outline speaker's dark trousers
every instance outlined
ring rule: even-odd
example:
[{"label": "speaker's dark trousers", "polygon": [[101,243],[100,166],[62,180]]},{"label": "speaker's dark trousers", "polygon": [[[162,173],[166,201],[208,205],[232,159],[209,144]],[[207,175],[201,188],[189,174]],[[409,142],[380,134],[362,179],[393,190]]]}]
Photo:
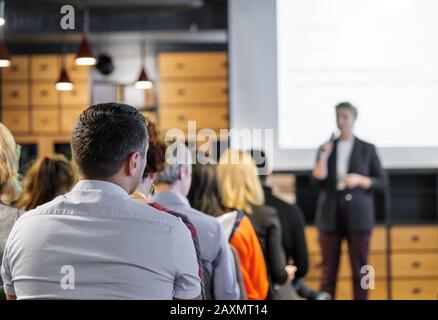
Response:
[{"label": "speaker's dark trousers", "polygon": [[351,264],[353,288],[353,298],[356,300],[366,300],[368,297],[368,290],[361,287],[361,277],[365,275],[360,273],[362,266],[367,265],[368,261],[369,246],[371,231],[351,231],[348,224],[347,200],[348,194],[342,191],[337,191],[337,201],[338,227],[337,231],[331,232],[319,230],[319,241],[322,253],[321,290],[330,293],[334,298],[336,293],[336,286],[341,248],[342,240],[346,238],[348,245],[348,250]]}]

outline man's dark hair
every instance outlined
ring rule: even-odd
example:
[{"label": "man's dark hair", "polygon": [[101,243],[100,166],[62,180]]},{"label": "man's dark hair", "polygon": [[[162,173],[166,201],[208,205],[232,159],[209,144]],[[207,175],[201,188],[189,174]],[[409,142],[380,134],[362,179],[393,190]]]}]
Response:
[{"label": "man's dark hair", "polygon": [[336,114],[339,110],[346,109],[344,110],[349,110],[354,116],[356,119],[358,116],[358,111],[356,107],[354,106],[349,102],[341,102],[335,106]]},{"label": "man's dark hair", "polygon": [[266,155],[264,151],[265,150],[252,149],[248,151],[253,158],[255,160],[258,171],[258,175],[261,182],[263,185],[266,181],[267,176],[268,175],[264,174],[267,166],[268,165]]},{"label": "man's dark hair", "polygon": [[146,154],[148,142],[148,136],[146,128],[147,122],[144,116],[133,107],[125,104],[115,103],[102,103],[90,107],[82,112],[75,124],[72,135],[72,140],[71,145],[73,158],[79,169],[79,171],[88,177],[105,179],[115,175],[120,169],[130,154],[138,150],[143,158]]}]

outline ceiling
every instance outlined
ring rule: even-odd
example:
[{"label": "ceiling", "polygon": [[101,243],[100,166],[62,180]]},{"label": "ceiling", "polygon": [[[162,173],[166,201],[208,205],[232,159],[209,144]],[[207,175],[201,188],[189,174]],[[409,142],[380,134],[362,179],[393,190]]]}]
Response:
[{"label": "ceiling", "polygon": [[188,30],[191,24],[195,21],[200,30],[227,30],[227,0],[85,0],[36,0],[5,0],[5,15],[7,23],[4,27],[5,37],[9,40],[13,40],[14,36],[33,35],[37,34],[42,36],[64,32],[60,27],[60,20],[62,16],[60,12],[61,7],[67,3],[73,5],[75,9],[75,20],[76,28],[73,32],[81,32],[82,28],[84,8],[88,10],[90,19],[90,32],[133,31],[175,31]]}]

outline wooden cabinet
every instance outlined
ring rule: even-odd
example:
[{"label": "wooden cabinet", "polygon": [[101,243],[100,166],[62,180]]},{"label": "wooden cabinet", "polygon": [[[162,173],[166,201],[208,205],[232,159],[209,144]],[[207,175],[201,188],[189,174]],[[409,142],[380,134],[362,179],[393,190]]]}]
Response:
[{"label": "wooden cabinet", "polygon": [[60,70],[60,55],[32,55],[31,58],[31,79],[34,80],[51,82],[53,86],[59,76]]},{"label": "wooden cabinet", "polygon": [[158,67],[160,71],[160,79],[185,78],[210,78],[219,77],[224,78],[228,76],[227,54],[224,52],[210,52],[206,53],[202,52],[192,52],[188,53],[163,53],[158,56]]},{"label": "wooden cabinet", "polygon": [[[374,288],[369,288],[369,300],[388,300],[388,284],[386,280],[376,280],[374,283]],[[337,282],[337,290],[335,300],[351,300],[353,296],[353,289],[351,281],[342,279]],[[311,288],[318,291],[320,289],[320,285],[318,280],[307,280],[306,284]]]},{"label": "wooden cabinet", "polygon": [[65,57],[65,63],[68,74],[71,80],[75,85],[78,83],[87,82],[88,84],[89,79],[90,67],[88,66],[79,66],[75,64],[75,56],[74,54],[70,54]]},{"label": "wooden cabinet", "polygon": [[161,126],[163,130],[174,128],[179,128],[184,131],[188,131],[188,121],[195,121],[197,131],[204,128],[209,128],[214,130],[228,127],[228,111],[226,106],[215,108],[189,107],[182,109],[162,108],[159,114]]},{"label": "wooden cabinet", "polygon": [[89,107],[91,98],[90,97],[90,89],[88,83],[75,83],[73,90],[69,91],[60,92],[60,97],[61,105],[64,106],[74,105],[79,106],[84,109]]},{"label": "wooden cabinet", "polygon": [[[408,226],[394,226],[390,227],[391,243],[390,250],[387,250],[387,229],[383,227],[376,227],[373,232],[370,247],[369,264],[374,267],[376,284],[389,280],[386,285],[391,291],[391,299],[438,299],[438,225],[410,225]],[[306,227],[306,238],[309,250],[309,271],[306,277],[306,282],[310,281],[319,284],[322,258],[318,242],[318,230],[314,227]],[[343,244],[338,277],[339,290],[336,298],[342,299],[346,298],[351,299],[351,270],[347,247]],[[380,298],[386,299],[381,291],[375,290],[370,292],[370,299]],[[388,266],[388,257],[390,261]]]},{"label": "wooden cabinet", "polygon": [[29,131],[29,111],[25,110],[4,110],[3,113],[3,122],[5,126],[11,130],[11,132],[16,133],[28,133]]},{"label": "wooden cabinet", "polygon": [[58,109],[40,109],[31,111],[32,119],[32,131],[36,133],[57,133],[59,130],[59,126]]},{"label": "wooden cabinet", "polygon": [[393,250],[406,250],[429,249],[438,249],[438,226],[398,226],[391,229],[391,242]]},{"label": "wooden cabinet", "polygon": [[438,279],[430,280],[420,280],[395,280],[392,284],[393,299],[398,300],[438,300]]},{"label": "wooden cabinet", "polygon": [[[217,135],[219,129],[228,129],[228,77],[227,54],[223,52],[180,52],[176,53],[161,53],[158,58],[158,66],[160,78],[159,87],[159,126],[162,131],[166,131],[170,129],[181,129],[186,135],[186,140],[196,139],[196,134],[201,131],[205,134],[210,128]],[[196,121],[196,132],[188,131],[188,121]]]},{"label": "wooden cabinet", "polygon": [[2,68],[2,80],[5,82],[14,81],[27,80],[29,76],[29,56],[25,55],[15,55],[11,57],[11,63],[10,67]]},{"label": "wooden cabinet", "polygon": [[61,109],[61,130],[64,132],[69,133],[72,131],[75,122],[84,109],[84,108],[79,107],[75,106],[63,106]]},{"label": "wooden cabinet", "polygon": [[434,277],[438,277],[438,251],[434,253],[432,252],[418,253],[393,253],[391,256],[392,272],[393,276],[398,277],[419,277],[423,276]]},{"label": "wooden cabinet", "polygon": [[161,105],[170,104],[217,103],[226,104],[228,101],[228,94],[227,81],[223,80],[214,80],[210,81],[185,81],[165,82],[160,84],[160,95],[159,102]]},{"label": "wooden cabinet", "polygon": [[59,101],[59,93],[56,89],[54,83],[36,83],[32,85],[31,104],[33,108],[48,108],[50,107],[57,108]]},{"label": "wooden cabinet", "polygon": [[9,82],[2,85],[2,104],[3,108],[7,109],[11,108],[14,109],[19,108],[24,109],[28,107],[29,103],[29,85],[25,83],[13,84]]},{"label": "wooden cabinet", "polygon": [[[385,253],[387,246],[387,231],[385,227],[378,227],[374,228],[372,234],[370,242],[370,253]],[[309,253],[320,254],[320,247],[318,239],[318,229],[312,226],[308,226],[305,233]],[[348,250],[346,241],[343,241],[342,246],[342,252],[347,252]]]}]

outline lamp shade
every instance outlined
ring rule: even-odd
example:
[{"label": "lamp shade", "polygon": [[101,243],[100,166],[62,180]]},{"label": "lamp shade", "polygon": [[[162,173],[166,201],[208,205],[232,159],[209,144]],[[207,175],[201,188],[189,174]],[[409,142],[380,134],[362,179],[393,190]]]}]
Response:
[{"label": "lamp shade", "polygon": [[66,69],[64,65],[61,69],[60,77],[59,78],[55,86],[57,91],[70,91],[72,90],[74,86],[69,77]]},{"label": "lamp shade", "polygon": [[0,39],[0,67],[9,67],[11,63],[10,58],[8,51],[6,47],[5,41],[2,39]]},{"label": "lamp shade", "polygon": [[85,34],[83,34],[80,46],[75,60],[76,65],[82,65],[86,66],[95,65],[97,61],[93,54],[90,43],[87,38]]},{"label": "lamp shade", "polygon": [[135,83],[135,88],[140,89],[149,89],[153,87],[153,82],[149,80],[144,67],[142,67],[138,80]]}]

